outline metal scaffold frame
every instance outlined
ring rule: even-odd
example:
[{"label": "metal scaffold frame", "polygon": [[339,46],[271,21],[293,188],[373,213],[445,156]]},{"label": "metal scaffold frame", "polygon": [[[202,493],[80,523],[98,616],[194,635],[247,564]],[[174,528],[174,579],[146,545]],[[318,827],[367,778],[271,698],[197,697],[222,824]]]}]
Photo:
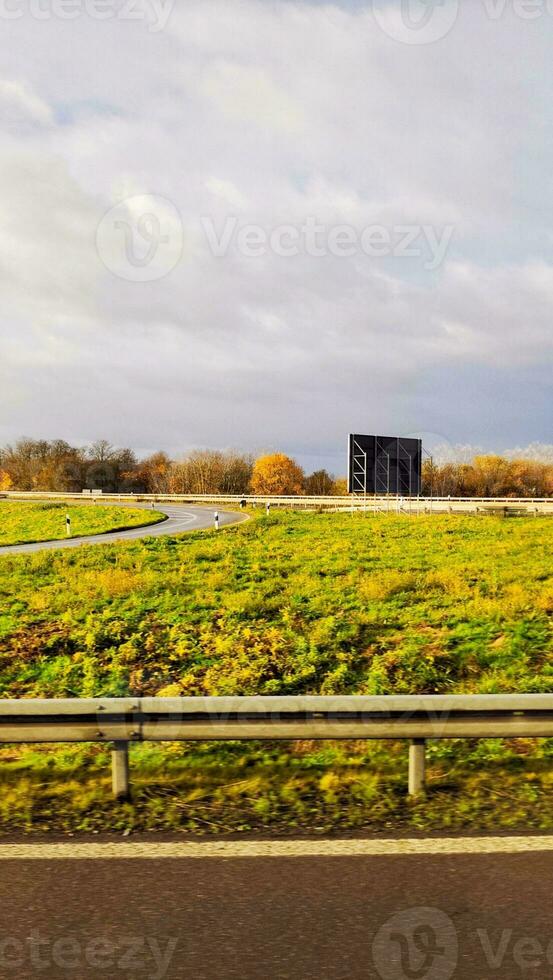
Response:
[{"label": "metal scaffold frame", "polygon": [[352,494],[363,493],[366,497],[367,489],[367,473],[368,469],[367,460],[367,454],[354,438],[352,450]]},{"label": "metal scaffold frame", "polygon": [[351,492],[353,496],[397,497],[398,501],[402,497],[420,496],[421,491],[420,476],[420,459],[424,451],[420,442],[417,443],[417,449],[409,447],[401,437],[390,438],[378,436],[370,437],[372,443],[370,447],[356,436],[352,436],[350,444],[350,480]]},{"label": "metal scaffold frame", "polygon": [[[407,496],[412,497],[414,493],[414,486],[416,474],[416,470],[414,466],[414,460],[412,454],[408,452],[404,444],[398,438],[397,443],[398,477],[398,489],[401,484],[401,464],[408,462],[408,483]],[[420,486],[416,485],[417,494],[420,494]],[[399,491],[398,496],[403,494]]]},{"label": "metal scaffold frame", "polygon": [[374,478],[375,496],[381,495],[389,495],[390,491],[391,463],[390,455],[384,447],[383,440],[377,437],[375,441],[375,457]]}]

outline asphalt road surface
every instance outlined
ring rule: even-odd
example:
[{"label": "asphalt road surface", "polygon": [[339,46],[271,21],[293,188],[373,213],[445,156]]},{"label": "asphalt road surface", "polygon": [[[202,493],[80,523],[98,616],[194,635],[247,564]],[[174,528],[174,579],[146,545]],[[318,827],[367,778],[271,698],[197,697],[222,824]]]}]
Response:
[{"label": "asphalt road surface", "polygon": [[117,857],[117,845],[107,858],[72,858],[62,851],[55,859],[35,856],[0,859],[0,977],[14,977],[141,978],[177,980],[397,980],[516,980],[549,980],[553,974],[553,925],[551,889],[553,854],[549,837],[549,849],[499,853],[433,853],[430,841],[427,853],[332,854],[332,841],[321,855],[271,856],[241,841],[238,855],[204,856],[201,843],[195,857],[160,856],[155,844],[145,845],[150,856]]},{"label": "asphalt road surface", "polygon": [[[175,505],[155,504],[155,510],[166,515],[168,519],[160,524],[124,531],[116,531],[102,534],[35,543],[0,547],[0,555],[32,553],[45,550],[79,547],[83,545],[98,545],[136,540],[148,537],[170,536],[189,531],[203,530],[214,527],[214,510],[186,505]],[[226,511],[219,511],[220,527],[231,525],[247,519],[248,515]],[[134,509],[151,510],[150,505],[143,505],[136,503],[130,505],[114,503],[110,506],[130,506]]]}]

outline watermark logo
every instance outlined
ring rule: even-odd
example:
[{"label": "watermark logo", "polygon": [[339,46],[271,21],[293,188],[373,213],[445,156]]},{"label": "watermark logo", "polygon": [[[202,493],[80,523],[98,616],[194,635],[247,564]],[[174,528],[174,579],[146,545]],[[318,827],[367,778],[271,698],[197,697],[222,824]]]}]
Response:
[{"label": "watermark logo", "polygon": [[91,975],[89,971],[93,970],[95,976],[116,976],[119,972],[126,977],[144,975],[153,980],[166,980],[179,940],[175,937],[161,941],[154,937],[134,936],[120,936],[115,938],[93,937],[85,941],[73,934],[62,934],[55,937],[45,936],[35,927],[27,937],[22,938],[0,935],[0,966],[2,978],[40,975],[46,970],[51,977],[53,969],[56,976],[70,975],[77,976]]},{"label": "watermark logo", "polygon": [[347,224],[321,224],[315,216],[308,216],[302,224],[284,224],[269,228],[254,224],[245,224],[235,216],[228,216],[223,225],[217,226],[212,218],[204,215],[201,222],[210,253],[216,258],[225,258],[231,250],[247,259],[258,259],[271,255],[288,260],[302,255],[317,258],[329,257],[351,259],[357,256],[365,256],[372,259],[390,258],[421,259],[425,271],[436,271],[444,262],[455,231],[453,224],[438,228],[432,225],[368,225],[362,228]]},{"label": "watermark logo", "polygon": [[25,17],[30,17],[36,21],[45,22],[54,20],[71,21],[83,18],[98,21],[142,21],[150,33],[159,33],[166,28],[173,10],[174,0],[0,0],[0,20],[18,21]]},{"label": "watermark logo", "polygon": [[184,242],[183,224],[178,211],[170,200],[156,195],[137,195],[121,202],[105,214],[98,228],[96,237],[97,251],[106,268],[119,278],[127,281],[144,283],[162,279],[175,269],[182,257]]},{"label": "watermark logo", "polygon": [[[425,271],[436,272],[444,264],[455,232],[454,225],[367,225],[363,227],[349,224],[327,224],[319,222],[315,216],[308,216],[303,222],[266,227],[258,224],[248,224],[229,214],[222,224],[205,215],[200,218],[199,233],[213,258],[224,259],[231,253],[252,261],[270,257],[290,260],[301,256],[319,259],[331,257],[341,259],[369,258],[375,260],[388,258],[418,260]],[[164,278],[177,266],[183,255],[184,243],[184,224],[175,206],[167,199],[153,195],[141,195],[126,199],[108,211],[99,223],[96,239],[98,253],[105,267],[118,278],[131,282],[150,282]]]},{"label": "watermark logo", "polygon": [[424,45],[433,43],[446,37],[455,25],[459,11],[459,0],[373,0],[373,11],[377,24],[390,38],[409,45]]},{"label": "watermark logo", "polygon": [[387,920],[375,936],[372,951],[374,965],[381,980],[450,980],[454,975],[458,960],[458,936],[452,921],[444,912],[434,908],[418,907],[397,913]]}]

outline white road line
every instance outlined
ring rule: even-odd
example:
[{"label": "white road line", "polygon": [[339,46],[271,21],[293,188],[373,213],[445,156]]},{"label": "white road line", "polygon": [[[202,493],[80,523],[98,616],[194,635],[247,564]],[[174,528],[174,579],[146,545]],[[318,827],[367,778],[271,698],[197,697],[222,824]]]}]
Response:
[{"label": "white road line", "polygon": [[188,520],[183,520],[179,517],[173,516],[169,516],[168,521],[171,527],[185,526],[198,521],[199,519],[198,515],[190,514],[185,514]]},{"label": "white road line", "polygon": [[356,840],[287,841],[281,840],[265,841],[181,842],[167,843],[143,842],[23,844],[0,844],[0,860],[36,860],[179,859],[235,859],[258,858],[405,856],[414,855],[484,855],[553,852],[553,836],[541,837],[463,838]]}]

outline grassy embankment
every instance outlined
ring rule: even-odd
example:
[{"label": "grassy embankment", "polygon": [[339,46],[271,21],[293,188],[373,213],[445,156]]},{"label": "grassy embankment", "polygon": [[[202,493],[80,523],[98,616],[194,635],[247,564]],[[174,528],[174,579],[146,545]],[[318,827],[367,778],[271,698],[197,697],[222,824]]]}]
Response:
[{"label": "grassy embankment", "polygon": [[[553,691],[553,521],[544,518],[512,520],[453,516],[416,518],[278,514],[218,534],[212,532],[80,551],[0,558],[0,697],[199,694],[394,693]],[[409,827],[553,827],[553,740],[433,742],[429,750],[429,792],[426,801],[409,802],[405,795],[407,745],[403,743],[146,745],[132,747],[134,805],[116,805],[111,802],[108,754],[104,747],[6,748],[0,752],[0,827],[80,829],[134,827],[212,832],[249,829],[308,830]]]},{"label": "grassy embankment", "polygon": [[133,508],[113,506],[96,506],[92,504],[76,505],[69,503],[32,503],[12,501],[0,501],[0,547],[10,545],[57,540],[67,537],[66,530],[66,513],[71,516],[71,536],[92,535],[157,523],[164,518],[160,513]]}]

